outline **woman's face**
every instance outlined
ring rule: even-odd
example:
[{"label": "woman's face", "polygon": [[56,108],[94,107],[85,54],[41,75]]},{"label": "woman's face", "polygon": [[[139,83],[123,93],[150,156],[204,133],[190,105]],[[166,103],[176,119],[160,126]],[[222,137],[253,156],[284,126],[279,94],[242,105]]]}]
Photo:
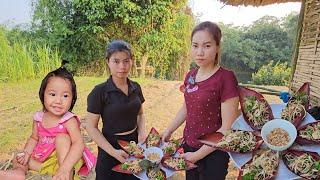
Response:
[{"label": "woman's face", "polygon": [[107,62],[108,65],[112,76],[119,78],[127,78],[129,73],[132,66],[132,60],[128,53],[125,51],[117,51],[112,54]]},{"label": "woman's face", "polygon": [[201,30],[196,32],[195,32],[192,38],[192,42],[191,55],[195,62],[199,67],[203,67],[210,66],[214,64],[216,55],[219,50],[219,46],[217,46],[215,41],[210,33],[206,30]]}]

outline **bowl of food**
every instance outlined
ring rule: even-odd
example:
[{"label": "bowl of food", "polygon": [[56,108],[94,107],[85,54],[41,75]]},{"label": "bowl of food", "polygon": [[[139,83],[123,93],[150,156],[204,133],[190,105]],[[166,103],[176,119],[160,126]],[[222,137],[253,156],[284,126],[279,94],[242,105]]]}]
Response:
[{"label": "bowl of food", "polygon": [[159,164],[164,155],[162,149],[161,149],[157,147],[151,147],[147,148],[144,152],[144,157],[152,163],[157,164]]},{"label": "bowl of food", "polygon": [[268,147],[273,150],[278,151],[282,151],[287,149],[292,145],[295,140],[297,136],[297,131],[294,125],[290,122],[286,120],[280,119],[274,119],[270,121],[269,121],[263,126],[261,130],[261,134],[262,138]]}]

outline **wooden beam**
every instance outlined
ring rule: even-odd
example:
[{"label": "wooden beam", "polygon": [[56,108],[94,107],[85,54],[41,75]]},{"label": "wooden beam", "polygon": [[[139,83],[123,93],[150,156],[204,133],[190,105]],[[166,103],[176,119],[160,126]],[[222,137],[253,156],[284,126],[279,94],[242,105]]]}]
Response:
[{"label": "wooden beam", "polygon": [[296,71],[296,66],[298,58],[300,42],[301,38],[302,30],[302,26],[304,18],[304,12],[306,1],[307,0],[302,0],[300,11],[299,19],[298,23],[298,27],[296,41],[294,47],[294,51],[292,59],[292,67],[290,80],[289,89],[290,91],[292,88],[292,82],[294,77],[295,69]]}]

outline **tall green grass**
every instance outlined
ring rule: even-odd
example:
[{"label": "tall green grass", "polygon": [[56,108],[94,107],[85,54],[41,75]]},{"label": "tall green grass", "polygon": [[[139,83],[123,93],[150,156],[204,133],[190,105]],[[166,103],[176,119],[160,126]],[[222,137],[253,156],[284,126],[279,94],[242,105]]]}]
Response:
[{"label": "tall green grass", "polygon": [[60,56],[57,50],[52,50],[47,46],[33,45],[32,42],[22,41],[18,39],[9,41],[7,36],[9,31],[2,27],[0,27],[0,82],[15,82],[22,81],[28,79],[32,79],[42,77],[53,69],[60,66]]}]

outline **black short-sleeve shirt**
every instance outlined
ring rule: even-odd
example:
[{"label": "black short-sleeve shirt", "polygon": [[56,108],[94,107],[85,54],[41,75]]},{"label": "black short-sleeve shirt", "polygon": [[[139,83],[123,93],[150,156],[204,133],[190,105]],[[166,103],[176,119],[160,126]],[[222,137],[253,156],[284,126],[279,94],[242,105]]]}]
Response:
[{"label": "black short-sleeve shirt", "polygon": [[128,95],[125,94],[114,84],[111,75],[107,81],[94,87],[94,88],[88,96],[87,101],[87,111],[92,113],[101,115],[103,124],[102,132],[104,136],[112,135],[118,133],[129,131],[134,129],[137,125],[137,117],[142,104],[145,100],[143,96],[142,91],[140,85],[136,82],[127,79],[128,85]]}]

